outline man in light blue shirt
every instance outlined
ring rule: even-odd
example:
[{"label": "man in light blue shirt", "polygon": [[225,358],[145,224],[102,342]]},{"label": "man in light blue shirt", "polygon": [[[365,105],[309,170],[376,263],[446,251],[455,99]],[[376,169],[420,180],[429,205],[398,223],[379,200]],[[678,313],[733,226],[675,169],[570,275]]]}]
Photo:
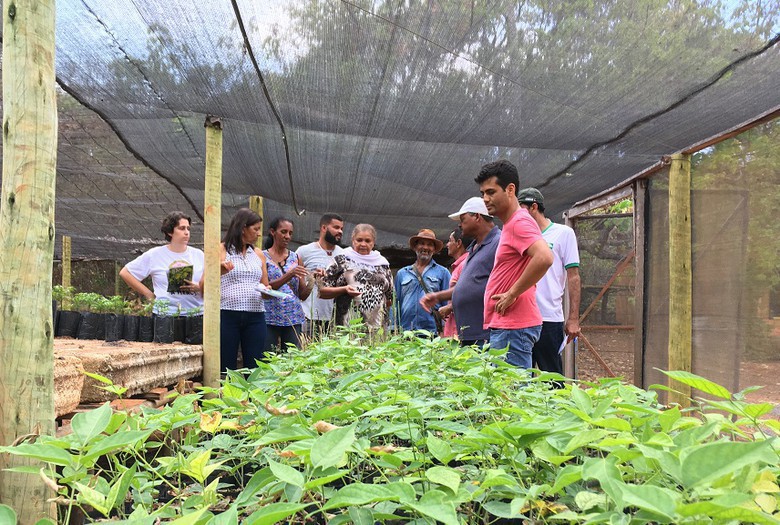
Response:
[{"label": "man in light blue shirt", "polygon": [[[410,248],[416,253],[417,259],[415,263],[399,270],[395,278],[396,308],[396,313],[399,324],[405,330],[426,330],[434,334],[440,334],[442,321],[437,321],[432,313],[425,310],[419,300],[427,293],[437,292],[448,289],[451,276],[449,270],[433,261],[433,255],[441,250],[443,246],[443,242],[437,239],[434,232],[428,229],[424,229],[409,239]],[[444,306],[445,302],[434,307]]]}]

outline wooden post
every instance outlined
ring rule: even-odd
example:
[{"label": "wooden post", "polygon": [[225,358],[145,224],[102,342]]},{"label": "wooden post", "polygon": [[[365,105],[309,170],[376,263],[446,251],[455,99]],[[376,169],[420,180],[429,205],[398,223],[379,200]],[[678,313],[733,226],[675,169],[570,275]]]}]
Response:
[{"label": "wooden post", "polygon": [[250,196],[249,203],[249,208],[256,213],[265,220],[263,213],[263,196]]},{"label": "wooden post", "polygon": [[[72,286],[72,256],[71,237],[62,235],[62,272],[61,281],[63,288],[67,289]],[[66,294],[62,306],[66,309],[71,308],[69,294]]]},{"label": "wooden post", "polygon": [[644,345],[645,311],[644,305],[645,289],[645,226],[647,180],[641,179],[634,182],[634,240],[636,279],[636,283],[634,295],[635,300],[634,309],[634,374],[633,381],[635,385],[641,388],[645,388],[644,379]]},{"label": "wooden post", "polygon": [[219,386],[220,372],[220,263],[221,221],[222,155],[222,124],[219,118],[209,115],[205,120],[206,136],[206,157],[204,211],[204,249],[205,257],[204,290],[203,379],[206,386],[215,387]]},{"label": "wooden post", "polygon": [[[669,370],[691,371],[692,337],[692,282],[691,265],[692,261],[691,201],[690,155],[676,154],[671,157],[671,164],[669,174],[669,268],[670,272],[668,366]],[[691,388],[670,380],[669,386],[681,394],[670,393],[668,401],[678,403],[682,406],[689,406]]]},{"label": "wooden post", "polygon": [[[57,137],[57,116],[54,63],[55,0],[16,0],[3,3],[2,71],[3,114],[2,204],[0,208],[0,354],[3,362],[0,373],[0,445],[9,445],[24,435],[52,435],[54,431],[52,287],[51,273],[53,262],[55,233],[54,226]],[[55,496],[39,476],[4,470],[25,465],[44,467],[39,461],[26,461],[3,453],[0,457],[0,503],[8,505],[15,510],[21,524],[32,524],[45,517],[54,517],[52,505],[46,500]]]},{"label": "wooden post", "polygon": [[[576,378],[576,365],[575,340],[566,344],[563,351],[562,361],[564,376],[570,378]],[[566,316],[569,310],[568,279],[567,284],[566,291],[563,298],[563,310]],[[563,216],[565,225],[573,229],[575,228],[574,222],[569,218],[567,213],[564,213]]]}]

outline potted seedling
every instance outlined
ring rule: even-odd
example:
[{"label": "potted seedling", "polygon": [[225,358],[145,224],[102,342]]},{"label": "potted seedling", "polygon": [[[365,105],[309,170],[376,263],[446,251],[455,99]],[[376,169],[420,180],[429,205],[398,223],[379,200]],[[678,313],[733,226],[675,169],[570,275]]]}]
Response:
[{"label": "potted seedling", "polygon": [[140,320],[140,316],[143,305],[137,300],[133,303],[125,301],[123,328],[123,338],[127,341],[138,341]]},{"label": "potted seedling", "polygon": [[203,307],[199,306],[186,310],[186,327],[185,344],[202,344],[203,336]]},{"label": "potted seedling", "polygon": [[171,308],[170,301],[166,299],[159,299],[154,301],[154,311],[156,315],[154,317],[154,342],[159,343],[172,343],[174,340],[174,318],[171,314]]},{"label": "potted seedling", "polygon": [[55,331],[55,335],[63,337],[70,337],[75,338],[78,334],[78,328],[81,321],[81,315],[78,311],[74,311],[73,299],[75,292],[74,287],[65,287],[58,285],[53,287],[53,299],[59,306]]},{"label": "potted seedling", "polygon": [[113,296],[105,300],[105,306],[107,310],[105,317],[105,342],[113,342],[121,340],[123,337],[124,321],[127,304],[123,297],[119,296]]},{"label": "potted seedling", "polygon": [[74,294],[73,301],[74,308],[81,313],[82,318],[78,332],[78,339],[99,339],[99,333],[105,331],[104,317],[99,311],[101,302],[104,298],[96,293],[82,293]]},{"label": "potted seedling", "polygon": [[180,305],[178,305],[173,313],[174,323],[174,341],[181,342],[185,342],[186,332],[186,319]]},{"label": "potted seedling", "polygon": [[154,320],[153,315],[154,305],[154,301],[149,301],[142,306],[139,310],[139,315],[138,342],[152,342],[154,339]]}]

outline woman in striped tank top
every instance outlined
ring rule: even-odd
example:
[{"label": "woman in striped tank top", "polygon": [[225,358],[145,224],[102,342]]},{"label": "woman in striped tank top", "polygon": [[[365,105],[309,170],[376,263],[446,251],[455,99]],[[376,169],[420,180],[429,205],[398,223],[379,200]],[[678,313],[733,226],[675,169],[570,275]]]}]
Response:
[{"label": "woman in striped tank top", "polygon": [[237,358],[239,343],[241,347],[244,367],[254,368],[257,361],[263,359],[266,334],[264,299],[257,289],[260,282],[268,287],[268,279],[265,256],[256,245],[262,234],[262,218],[250,209],[242,208],[233,217],[221,245],[221,371],[237,368]]}]

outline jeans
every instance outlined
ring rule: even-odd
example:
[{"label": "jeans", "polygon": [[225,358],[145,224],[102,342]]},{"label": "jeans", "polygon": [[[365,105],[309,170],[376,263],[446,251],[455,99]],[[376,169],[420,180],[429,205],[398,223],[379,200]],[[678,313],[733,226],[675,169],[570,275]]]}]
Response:
[{"label": "jeans", "polygon": [[486,340],[482,339],[478,339],[474,340],[460,340],[460,345],[461,347],[472,346],[476,345],[477,347],[482,348],[484,347],[487,342]]},{"label": "jeans", "polygon": [[539,325],[520,329],[491,329],[489,344],[491,348],[501,349],[508,347],[508,351],[505,359],[507,363],[522,368],[532,368],[533,347],[536,341],[539,339],[542,327]]},{"label": "jeans", "polygon": [[263,360],[263,350],[265,346],[266,333],[265,312],[252,312],[225,310],[221,310],[220,344],[221,362],[221,372],[224,373],[228,369],[237,369],[237,361],[239,343],[242,350],[244,368],[254,368],[256,361]]},{"label": "jeans", "polygon": [[275,352],[283,351],[287,349],[289,343],[293,344],[297,349],[301,347],[299,336],[301,332],[301,325],[284,326],[267,325],[267,331],[265,349],[265,353],[268,354]]}]

